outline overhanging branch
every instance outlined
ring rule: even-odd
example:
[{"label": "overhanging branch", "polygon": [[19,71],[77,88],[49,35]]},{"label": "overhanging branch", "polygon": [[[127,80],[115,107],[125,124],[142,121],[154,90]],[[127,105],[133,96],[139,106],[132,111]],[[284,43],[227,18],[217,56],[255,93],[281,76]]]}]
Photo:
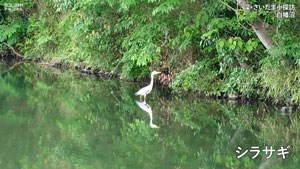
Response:
[{"label": "overhanging branch", "polygon": [[24,58],[24,56],[17,52],[13,47],[8,45],[6,42],[2,42],[4,45],[11,49],[12,52],[19,57]]}]

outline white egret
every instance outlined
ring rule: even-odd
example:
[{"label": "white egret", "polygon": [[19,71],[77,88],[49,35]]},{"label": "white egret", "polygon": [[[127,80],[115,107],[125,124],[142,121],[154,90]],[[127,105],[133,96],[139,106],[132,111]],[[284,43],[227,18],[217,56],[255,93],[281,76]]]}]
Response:
[{"label": "white egret", "polygon": [[153,128],[160,128],[160,127],[154,124],[153,124],[152,120],[153,122],[152,111],[152,110],[150,106],[145,102],[140,102],[136,101],[136,104],[143,110],[149,114],[150,118],[150,127]]},{"label": "white egret", "polygon": [[151,92],[153,87],[154,75],[159,74],[162,72],[153,71],[151,74],[151,80],[150,84],[142,88],[134,94],[137,95],[135,96],[140,95],[140,101],[142,97],[143,95],[144,97],[144,103],[146,99],[146,95],[150,93]]}]

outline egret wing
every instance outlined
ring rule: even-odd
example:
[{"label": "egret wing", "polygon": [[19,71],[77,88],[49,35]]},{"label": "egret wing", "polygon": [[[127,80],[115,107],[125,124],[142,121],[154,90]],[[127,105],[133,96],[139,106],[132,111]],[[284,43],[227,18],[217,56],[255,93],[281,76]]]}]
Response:
[{"label": "egret wing", "polygon": [[147,93],[148,91],[149,86],[145,86],[147,87],[144,87],[135,93],[136,97],[138,95],[145,95],[149,93]]},{"label": "egret wing", "polygon": [[147,103],[136,101],[136,104],[143,110],[149,114],[152,114],[152,109],[151,108]]}]

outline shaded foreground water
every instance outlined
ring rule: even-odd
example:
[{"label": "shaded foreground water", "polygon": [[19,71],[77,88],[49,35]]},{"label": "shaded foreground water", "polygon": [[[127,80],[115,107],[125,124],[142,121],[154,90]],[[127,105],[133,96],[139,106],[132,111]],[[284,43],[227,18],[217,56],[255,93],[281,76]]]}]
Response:
[{"label": "shaded foreground water", "polygon": [[[229,102],[222,100],[201,99],[191,94],[183,96],[167,96],[163,91],[159,91],[156,85],[154,90],[147,98],[147,103],[152,112],[153,122],[159,129],[150,127],[150,116],[134,102],[140,98],[134,96],[135,91],[146,84],[138,84],[122,82],[117,80],[103,80],[69,71],[63,72],[57,69],[45,68],[26,63],[0,76],[0,168],[98,168],[103,169],[118,168],[127,169],[156,168],[160,169],[227,168],[299,168],[300,133],[299,112],[294,111],[290,116],[282,115],[278,109],[259,102]],[[291,146],[284,158],[277,151],[281,146],[285,148],[289,145]],[[267,154],[262,150],[271,147],[275,150],[270,159],[266,160]],[[257,157],[252,159],[256,152],[250,152],[251,146],[259,146],[260,152]],[[0,63],[0,72],[9,69],[8,64]],[[236,158],[247,150],[246,156]],[[236,152],[238,146],[242,149],[240,154]]]}]

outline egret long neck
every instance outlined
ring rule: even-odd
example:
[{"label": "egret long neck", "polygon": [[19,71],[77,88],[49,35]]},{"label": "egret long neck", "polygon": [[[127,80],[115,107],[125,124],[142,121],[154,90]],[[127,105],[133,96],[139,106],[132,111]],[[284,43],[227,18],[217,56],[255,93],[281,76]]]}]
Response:
[{"label": "egret long neck", "polygon": [[153,121],[152,113],[153,112],[149,113],[150,119],[150,126],[154,125],[153,124],[152,120]]},{"label": "egret long neck", "polygon": [[150,85],[152,90],[154,79],[154,74],[151,74],[151,80]]}]

